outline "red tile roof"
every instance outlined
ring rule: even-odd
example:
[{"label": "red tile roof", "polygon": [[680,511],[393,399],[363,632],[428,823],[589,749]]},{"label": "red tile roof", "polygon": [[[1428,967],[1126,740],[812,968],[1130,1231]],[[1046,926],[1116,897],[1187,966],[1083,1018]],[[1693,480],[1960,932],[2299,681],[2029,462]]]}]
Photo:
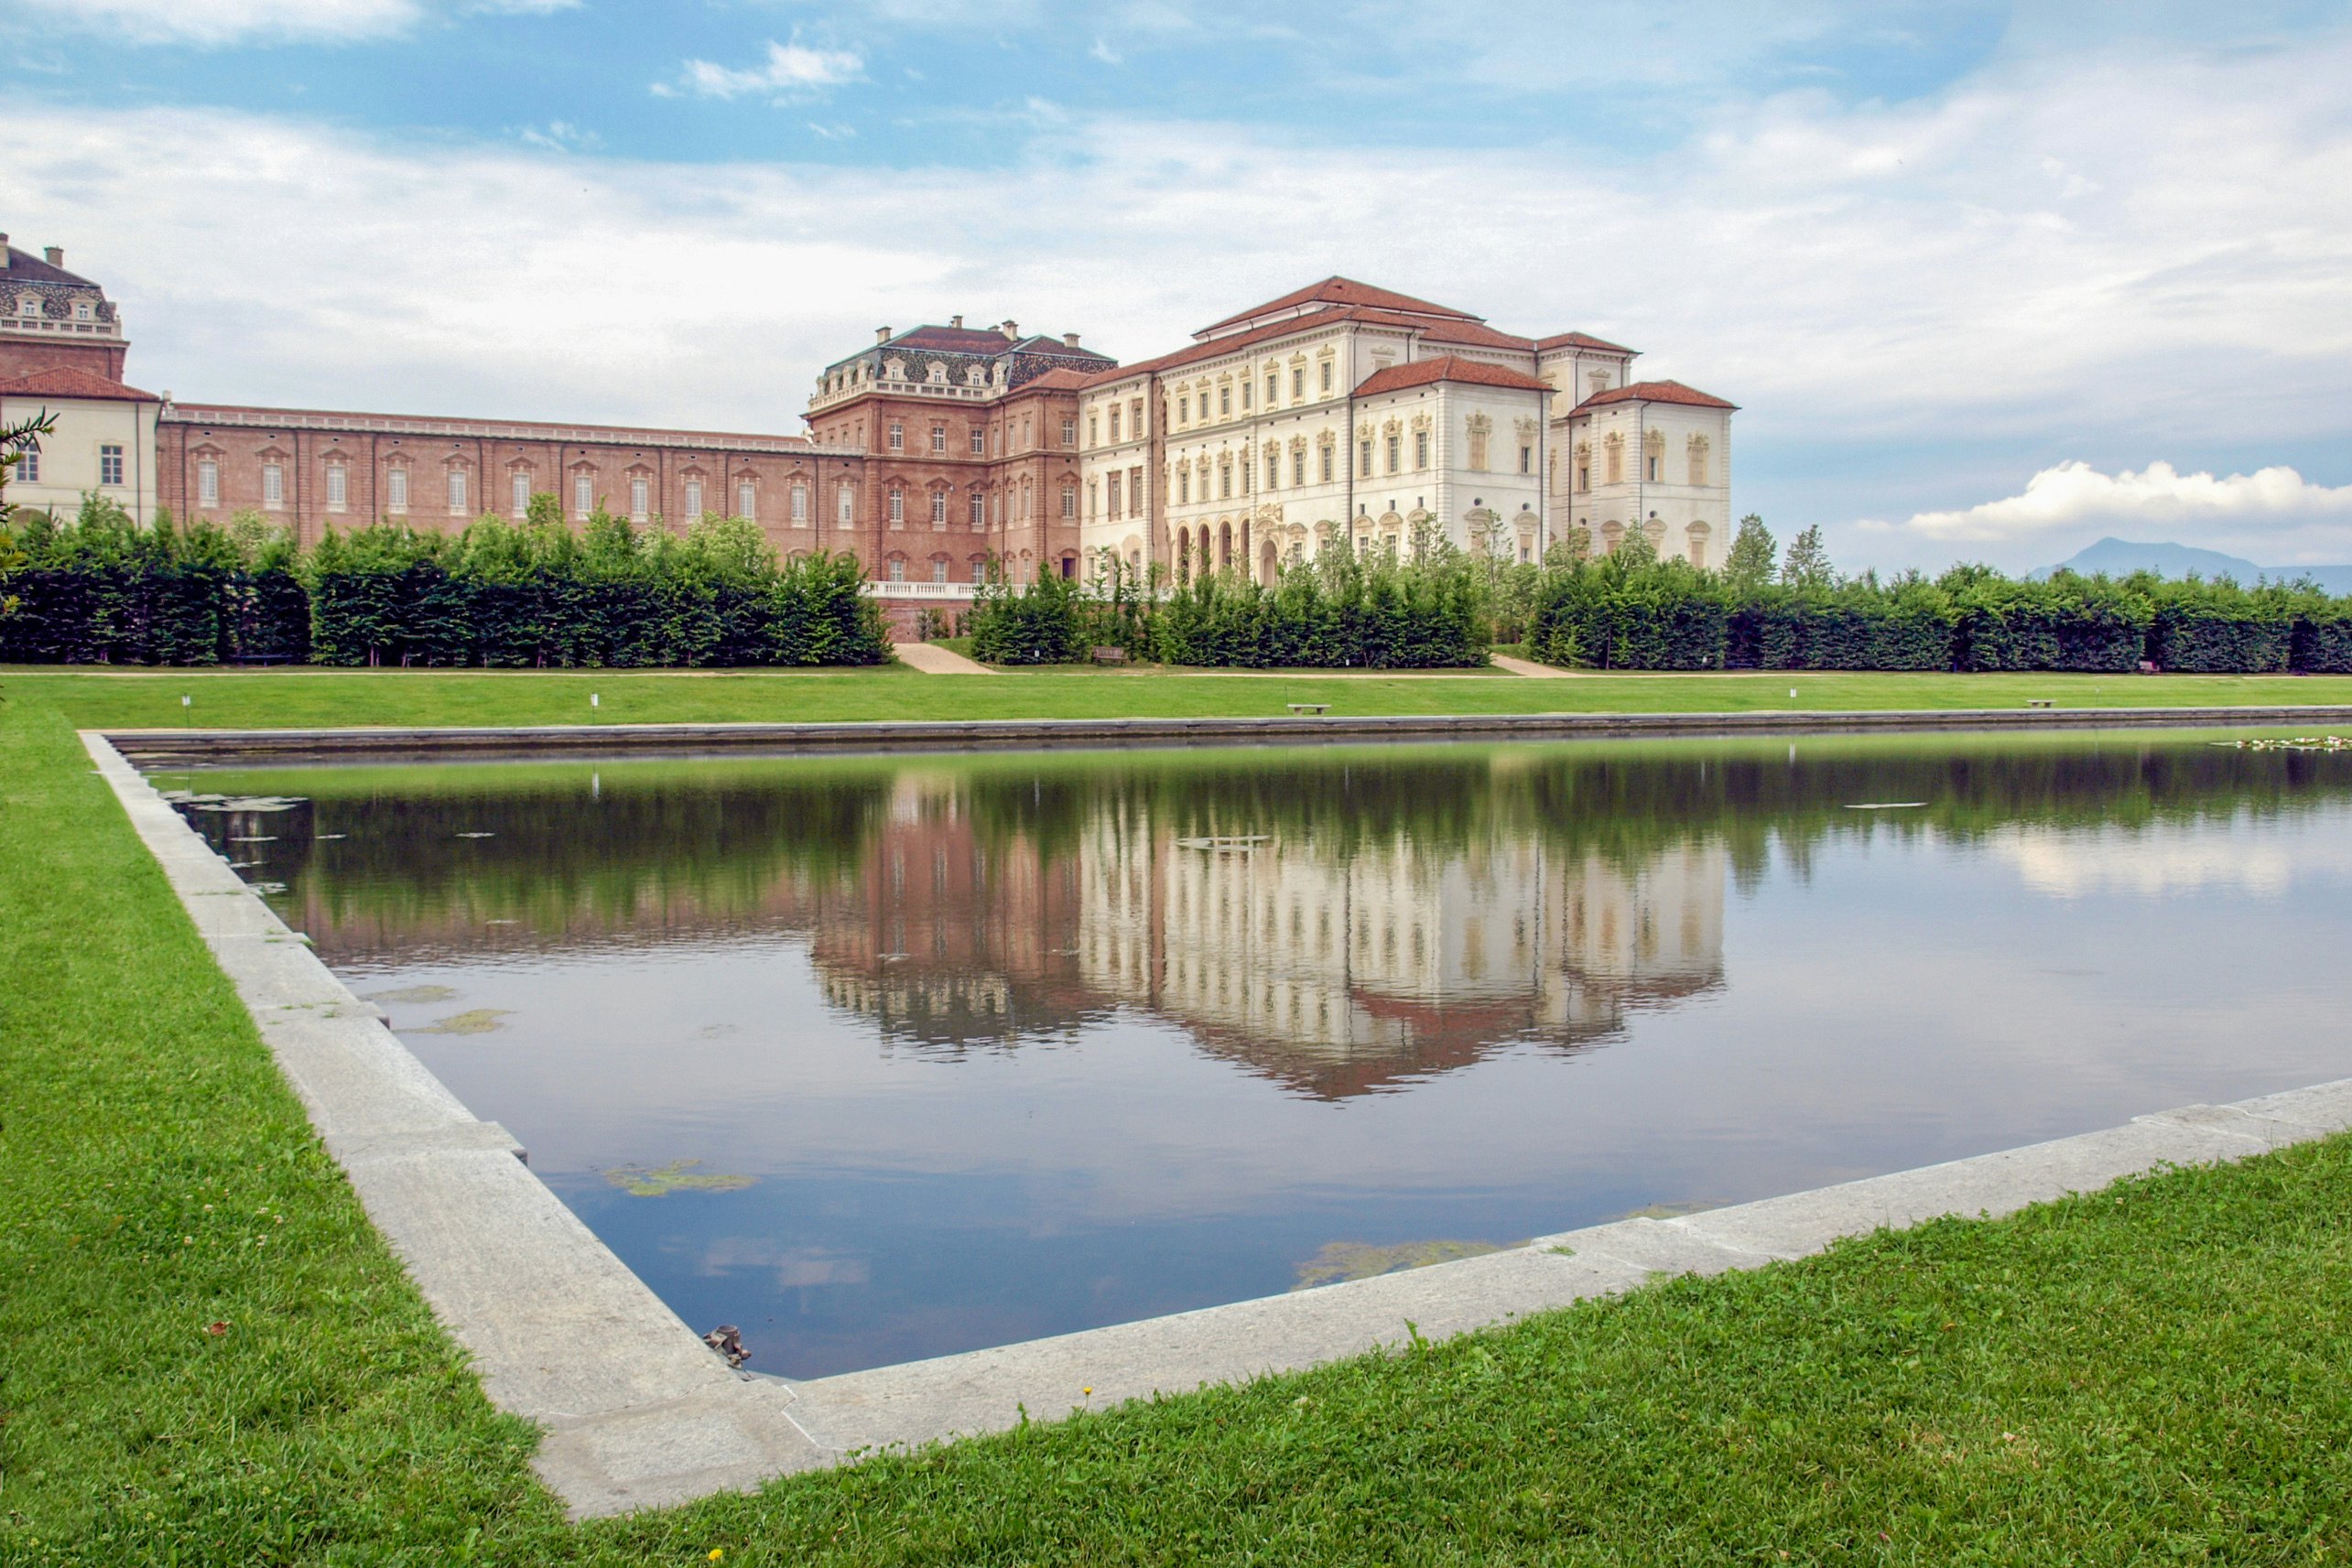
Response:
[{"label": "red tile roof", "polygon": [[47,397],[145,402],[161,402],[156,395],[80,368],[60,366],[43,369],[9,380],[0,382],[0,395],[15,397]]},{"label": "red tile roof", "polygon": [[1671,380],[1631,384],[1598,394],[1577,406],[1576,412],[1588,411],[1598,406],[1634,402],[1661,403],[1734,411],[1739,406]]},{"label": "red tile roof", "polygon": [[1504,348],[1533,353],[1538,345],[1532,340],[1501,331],[1473,319],[1432,319],[1371,308],[1359,308],[1350,312],[1351,319],[1373,324],[1393,326],[1417,331],[1429,341],[1473,346]]},{"label": "red tile roof", "polygon": [[1092,374],[1086,384],[1089,387],[1113,384],[1133,376],[1167,372],[1200,361],[1218,358],[1266,341],[1319,330],[1354,318],[1354,312],[1339,308],[1326,308],[1304,316],[1203,342],[1198,342],[1169,353]]},{"label": "red tile roof", "polygon": [[1013,348],[1014,340],[1008,339],[1003,331],[990,329],[980,330],[927,325],[893,336],[883,346],[929,351],[994,356]]},{"label": "red tile roof", "polygon": [[27,283],[42,282],[96,287],[88,279],[48,262],[45,258],[8,245],[5,249],[8,265],[5,270],[7,281]]},{"label": "red tile roof", "polygon": [[1080,389],[1103,377],[1101,373],[1070,366],[1057,366],[1026,381],[1013,388],[1012,395],[1035,391],[1071,391]]},{"label": "red tile roof", "polygon": [[1578,348],[1634,355],[1637,351],[1578,331],[1570,331],[1538,340],[1535,345],[1538,351],[1546,351],[1561,348]]},{"label": "red tile roof", "polygon": [[1468,313],[1347,278],[1336,276],[1235,314],[1200,330],[1209,334],[1268,313],[1310,304],[1349,307],[1367,307],[1419,315],[1443,317],[1469,321],[1482,319]]},{"label": "red tile roof", "polygon": [[1357,396],[1370,396],[1441,382],[1452,382],[1546,393],[1553,389],[1547,384],[1523,373],[1501,366],[1451,355],[1446,355],[1390,367],[1374,373],[1354,389]]}]

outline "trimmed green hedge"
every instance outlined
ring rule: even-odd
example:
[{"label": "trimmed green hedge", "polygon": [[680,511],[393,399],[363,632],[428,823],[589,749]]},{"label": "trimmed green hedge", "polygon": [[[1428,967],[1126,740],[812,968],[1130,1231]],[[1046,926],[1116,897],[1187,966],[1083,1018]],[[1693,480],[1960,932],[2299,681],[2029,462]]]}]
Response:
[{"label": "trimmed green hedge", "polygon": [[1648,561],[1637,554],[1577,563],[1545,573],[1527,637],[1532,654],[1549,663],[1613,669],[1775,669],[2132,672],[2145,660],[2164,670],[2201,673],[2352,672],[2352,600],[2334,600],[2306,586],[2164,580],[2144,573],[2119,579],[2060,573],[2045,581],[2017,581],[1978,566],[1956,567],[1936,579],[1912,573],[1885,582],[1870,574],[1830,586],[1800,588],[1771,583],[1738,592],[1722,578],[1675,560]]},{"label": "trimmed green hedge", "polygon": [[1271,588],[1233,572],[1208,574],[1162,598],[1140,589],[1114,566],[1109,578],[1088,588],[1048,576],[1017,589],[999,579],[982,590],[970,619],[976,658],[1009,665],[1081,661],[1096,646],[1121,646],[1135,658],[1194,667],[1471,668],[1485,664],[1489,623],[1481,584],[1466,560],[1444,550],[1414,563],[1357,557],[1342,547],[1312,565],[1288,566]]},{"label": "trimmed green hedge", "polygon": [[754,524],[709,517],[682,535],[637,531],[600,511],[577,535],[543,505],[528,523],[484,518],[455,535],[385,524],[330,535],[305,555],[256,517],[224,529],[211,524],[136,526],[117,506],[93,500],[70,525],[36,514],[20,533],[27,565],[8,581],[19,609],[0,622],[0,659],[31,663],[211,664],[240,660],[303,660],[321,664],[505,667],[870,665],[889,659],[889,640],[854,557],[822,555],[780,564]]}]

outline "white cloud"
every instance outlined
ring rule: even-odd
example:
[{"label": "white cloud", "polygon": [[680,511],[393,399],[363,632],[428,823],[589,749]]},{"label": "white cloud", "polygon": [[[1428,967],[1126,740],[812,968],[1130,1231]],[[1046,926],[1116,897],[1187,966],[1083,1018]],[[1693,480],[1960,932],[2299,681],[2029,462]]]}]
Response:
[{"label": "white cloud", "polygon": [[863,59],[854,51],[805,47],[797,40],[789,44],[768,41],[765,62],[749,69],[734,69],[697,59],[685,61],[677,84],[657,83],[653,91],[667,97],[681,91],[698,96],[730,100],[745,95],[764,95],[779,103],[803,98],[863,77]]},{"label": "white cloud", "polygon": [[[2089,453],[2101,434],[2195,467],[2218,452],[2340,438],[2352,384],[2352,141],[2335,85],[2352,72],[2352,43],[2323,38],[2285,52],[2006,63],[1930,102],[1848,108],[1809,93],[1718,114],[1684,146],[1648,161],[1610,161],[1532,139],[1490,148],[1310,142],[1254,126],[1102,116],[1010,101],[1027,150],[978,168],[643,163],[603,155],[551,161],[525,148],[395,145],[309,124],[210,112],[91,112],[0,103],[0,141],[14,148],[9,226],[55,235],[124,298],[136,341],[133,378],[187,396],[789,429],[812,374],[882,321],[1011,316],[1133,358],[1165,350],[1240,305],[1338,270],[1481,311],[1515,331],[1583,329],[1651,351],[1642,373],[1681,379],[1741,403],[1740,458],[1754,468],[1799,439],[1853,461],[1960,440]],[[857,55],[793,44],[694,90],[786,97],[859,74]],[[1975,473],[1956,483],[1928,458],[1904,470],[1901,502],[1843,508],[1896,516],[2007,489]],[[1878,541],[1947,548],[1931,529],[1891,528]]]},{"label": "white cloud", "polygon": [[80,27],[117,33],[141,43],[187,43],[211,46],[274,40],[363,40],[405,32],[421,17],[424,9],[417,0],[27,0],[34,7]]},{"label": "white cloud", "polygon": [[1875,520],[1862,525],[1876,530],[1902,528],[1941,540],[1978,542],[2030,539],[2096,526],[2128,530],[2136,537],[2169,537],[2186,525],[2197,526],[2205,538],[2282,532],[2352,517],[2352,485],[2332,487],[2310,482],[2291,467],[2268,467],[2250,474],[2180,473],[2169,463],[2157,461],[2138,471],[2101,472],[2083,462],[2072,461],[2034,473],[2022,492],[1961,510],[1924,512],[1899,524]]},{"label": "white cloud", "polygon": [[569,152],[594,151],[602,145],[602,138],[595,133],[563,120],[551,120],[542,126],[525,126],[515,134],[525,144],[551,151]]},{"label": "white cloud", "polygon": [[1096,38],[1088,52],[1089,57],[1101,63],[1115,67],[1123,63],[1123,57],[1106,39]]}]

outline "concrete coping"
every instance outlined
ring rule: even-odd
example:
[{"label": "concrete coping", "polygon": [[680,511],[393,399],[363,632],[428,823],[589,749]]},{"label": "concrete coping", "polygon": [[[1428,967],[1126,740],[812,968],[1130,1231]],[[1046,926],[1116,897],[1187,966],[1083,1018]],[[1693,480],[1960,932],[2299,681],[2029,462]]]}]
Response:
[{"label": "concrete coping", "polygon": [[1978,730],[2036,730],[2352,723],[2352,705],[2275,705],[2234,707],[1655,713],[1545,713],[1393,716],[1330,714],[1305,716],[570,725],[483,728],[221,730],[121,729],[106,732],[123,754],[151,764],[331,759],[367,760],[480,757],[1004,749],[1250,743],[1529,739],[1659,735]]},{"label": "concrete coping", "polygon": [[473,1116],[316,957],[222,862],[102,734],[84,733],[85,745],[246,1007],[326,1146],[445,1328],[469,1354],[492,1401],[543,1428],[534,1467],[577,1518],[674,1504],[884,1449],[1004,1430],[1021,1422],[1257,1377],[1475,1330],[1637,1287],[1660,1275],[1719,1273],[1818,1253],[1836,1240],[1946,1217],[1991,1217],[2163,1168],[2229,1162],[2352,1129],[2352,1078],[2220,1106],[2177,1107],[2099,1131],[1670,1219],[1620,1219],[1447,1264],[1007,1346],[797,1383],[732,1371],[535,1176],[506,1130]]}]

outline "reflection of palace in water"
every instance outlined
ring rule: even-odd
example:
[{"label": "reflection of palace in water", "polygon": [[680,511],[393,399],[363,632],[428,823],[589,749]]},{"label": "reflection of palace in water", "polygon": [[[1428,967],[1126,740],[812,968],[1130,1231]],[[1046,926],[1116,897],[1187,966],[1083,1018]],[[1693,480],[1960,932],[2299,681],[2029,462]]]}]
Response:
[{"label": "reflection of palace in water", "polygon": [[[1340,1097],[1469,1063],[1514,1042],[1567,1048],[1624,1029],[1630,1015],[1720,988],[1727,854],[1718,837],[1690,832],[1636,856],[1568,848],[1525,816],[1488,811],[1469,831],[1349,821],[1338,803],[1232,838],[1189,837],[1198,798],[1082,787],[1050,802],[982,787],[963,771],[907,766],[874,785],[851,819],[818,828],[768,803],[773,819],[725,836],[757,812],[755,797],[719,799],[683,825],[658,802],[613,827],[636,856],[610,883],[565,879],[578,850],[572,819],[542,805],[469,803],[470,814],[500,827],[482,847],[450,841],[439,812],[391,876],[316,879],[296,872],[294,917],[335,964],[458,960],[581,946],[647,946],[790,936],[805,939],[828,1002],[876,1022],[885,1042],[938,1052],[1015,1045],[1115,1011],[1177,1026],[1205,1050],[1310,1094]],[[396,820],[381,819],[354,841],[393,838]],[[802,853],[821,838],[830,857]]]},{"label": "reflection of palace in water", "polygon": [[1462,1065],[1516,1040],[1570,1045],[1623,1029],[1629,1013],[1720,987],[1725,861],[1719,843],[1688,838],[1628,871],[1595,852],[1565,853],[1531,833],[1498,827],[1473,842],[1430,849],[1402,834],[1339,848],[1305,831],[1223,838],[1188,838],[1134,802],[1091,802],[1072,841],[1050,853],[1016,836],[983,847],[955,780],[901,774],[890,814],[871,847],[857,891],[817,901],[813,945],[831,1000],[937,1044],[1010,1036],[1114,1007],[1177,1023],[1210,1052],[1319,1095],[1357,1094],[1401,1077]]}]

